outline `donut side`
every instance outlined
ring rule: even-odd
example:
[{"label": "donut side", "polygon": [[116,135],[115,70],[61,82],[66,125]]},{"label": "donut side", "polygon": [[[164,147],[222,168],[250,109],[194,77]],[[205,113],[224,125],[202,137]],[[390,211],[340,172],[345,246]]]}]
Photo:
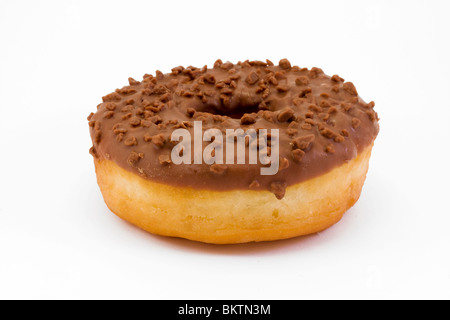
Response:
[{"label": "donut side", "polygon": [[153,234],[183,238],[212,244],[230,244],[284,239],[309,234],[323,230],[338,222],[346,211],[358,200],[365,180],[373,143],[363,150],[357,157],[326,173],[316,177],[287,187],[285,197],[278,201],[274,201],[271,191],[236,190],[224,191],[205,190],[168,185],[148,180],[120,167],[114,161],[103,159],[94,159],[98,183],[106,203],[110,210],[123,219]]}]

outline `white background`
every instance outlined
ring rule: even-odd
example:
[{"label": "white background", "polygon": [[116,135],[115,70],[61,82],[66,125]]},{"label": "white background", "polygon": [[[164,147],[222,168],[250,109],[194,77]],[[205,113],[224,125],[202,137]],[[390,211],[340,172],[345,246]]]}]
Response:
[{"label": "white background", "polygon": [[[450,89],[450,6],[448,1],[179,1],[0,1],[0,298],[87,299],[245,299],[450,299],[450,185],[449,181]],[[102,96],[126,84],[129,75],[137,79],[158,69],[166,72],[178,65],[211,66],[217,58],[234,62],[268,58],[275,62],[285,57],[300,67],[321,67],[328,75],[337,74],[354,83],[363,99],[375,101],[381,128],[373,153],[367,178],[360,200],[338,224],[318,234],[284,241],[228,246],[216,246],[150,235],[119,219],[107,209],[97,186],[92,159],[88,152],[91,145],[86,117],[101,101]]]}]

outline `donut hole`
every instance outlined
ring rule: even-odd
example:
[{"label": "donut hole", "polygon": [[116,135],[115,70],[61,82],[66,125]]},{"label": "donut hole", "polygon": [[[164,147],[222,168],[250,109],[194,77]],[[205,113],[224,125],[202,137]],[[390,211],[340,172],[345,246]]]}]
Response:
[{"label": "donut hole", "polygon": [[234,119],[240,119],[246,114],[256,113],[260,110],[259,108],[259,104],[254,104],[256,105],[244,105],[236,106],[238,107],[232,109],[222,108],[218,108],[214,106],[210,105],[205,105],[197,109],[197,112],[210,113],[208,114],[226,116],[231,118]]}]

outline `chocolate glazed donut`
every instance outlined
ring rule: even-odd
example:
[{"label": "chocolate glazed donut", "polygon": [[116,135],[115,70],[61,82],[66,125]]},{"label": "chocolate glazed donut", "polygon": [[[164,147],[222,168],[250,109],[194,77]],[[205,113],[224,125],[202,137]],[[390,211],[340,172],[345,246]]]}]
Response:
[{"label": "chocolate glazed donut", "polygon": [[[106,203],[115,214],[153,233],[213,243],[232,243],[281,239],[319,231],[337,222],[345,211],[357,201],[367,172],[371,149],[379,130],[377,113],[373,110],[374,102],[366,103],[359,97],[355,86],[336,75],[329,77],[319,68],[308,69],[292,66],[287,59],[282,59],[277,67],[270,61],[245,61],[234,64],[217,60],[213,68],[175,67],[168,75],[156,70],[155,76],[146,74],[141,82],[129,78],[129,85],[103,97],[103,101],[88,118],[93,145],[90,152],[94,157],[98,181]],[[171,152],[177,142],[170,140],[174,130],[182,128],[194,134],[194,121],[201,121],[204,130],[216,128],[225,134],[227,129],[279,129],[279,171],[274,175],[261,175],[262,164],[214,164],[198,163],[174,165],[171,158]]]}]

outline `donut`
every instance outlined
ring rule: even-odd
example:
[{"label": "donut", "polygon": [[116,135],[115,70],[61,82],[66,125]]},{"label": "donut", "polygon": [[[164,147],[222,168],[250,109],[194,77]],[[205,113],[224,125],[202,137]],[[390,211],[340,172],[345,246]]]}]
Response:
[{"label": "donut", "polygon": [[372,147],[379,131],[378,116],[374,109],[375,102],[366,103],[360,98],[354,85],[337,75],[328,76],[319,68],[301,68],[293,65],[285,58],[276,65],[270,61],[215,62],[213,67],[176,67],[166,74],[160,71],[144,75],[142,81],[128,79],[129,84],[104,96],[96,111],[87,116],[93,145],[90,152],[94,159],[97,181],[106,204],[117,216],[153,234],[183,238],[212,244],[227,244],[279,240],[313,233],[326,229],[340,220],[345,212],[358,201],[367,174]]}]

